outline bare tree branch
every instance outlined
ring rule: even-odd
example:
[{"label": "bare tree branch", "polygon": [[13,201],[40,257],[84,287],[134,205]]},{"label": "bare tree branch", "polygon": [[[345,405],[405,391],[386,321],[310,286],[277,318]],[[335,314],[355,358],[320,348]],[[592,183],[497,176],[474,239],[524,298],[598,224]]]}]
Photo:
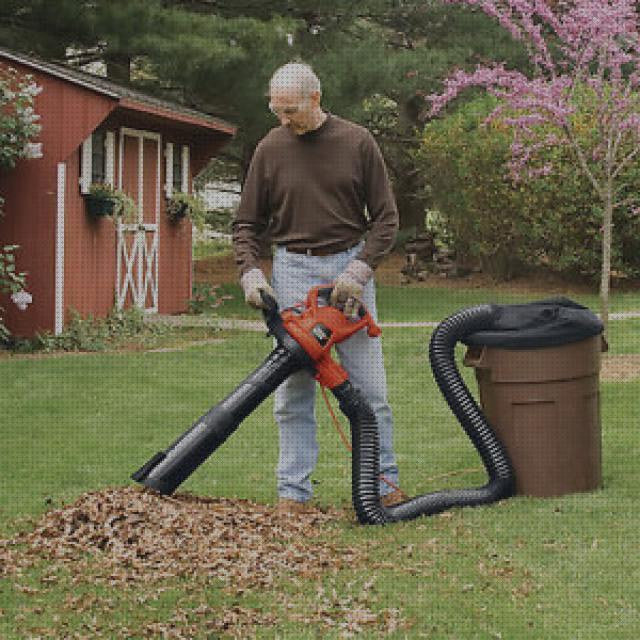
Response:
[{"label": "bare tree branch", "polygon": [[638,145],[624,158],[613,173],[611,177],[615,179],[621,172],[631,161],[640,151],[640,145]]},{"label": "bare tree branch", "polygon": [[563,129],[572,147],[576,153],[579,163],[584,173],[588,178],[600,198],[604,201],[606,195],[604,191],[591,170],[588,165],[583,151],[579,144],[573,135],[569,126],[564,124]]}]

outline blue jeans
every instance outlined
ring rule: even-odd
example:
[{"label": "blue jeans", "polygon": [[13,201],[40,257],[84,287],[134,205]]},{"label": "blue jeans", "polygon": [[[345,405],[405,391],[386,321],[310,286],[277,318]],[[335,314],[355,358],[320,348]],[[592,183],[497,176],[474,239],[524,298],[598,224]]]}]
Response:
[{"label": "blue jeans", "polygon": [[[316,437],[315,402],[315,381],[310,371],[302,370],[292,375],[276,390],[274,412],[280,435],[280,451],[277,475],[279,497],[304,502],[312,497],[311,475],[318,460],[318,445]],[[394,484],[398,483],[398,470],[393,449],[393,425],[391,409],[388,403],[385,371],[380,338],[370,338],[363,329],[336,347],[342,366],[348,371],[351,383],[362,392],[372,407],[377,419],[380,438],[380,469],[382,474]],[[330,284],[360,252],[362,243],[346,251],[328,256],[311,256],[287,252],[284,247],[276,247],[273,261],[272,282],[280,308],[283,309],[305,300],[308,290],[315,285]],[[363,300],[372,317],[377,320],[374,283],[372,277],[365,287]],[[383,496],[392,490],[387,484],[381,481],[380,491]]]}]

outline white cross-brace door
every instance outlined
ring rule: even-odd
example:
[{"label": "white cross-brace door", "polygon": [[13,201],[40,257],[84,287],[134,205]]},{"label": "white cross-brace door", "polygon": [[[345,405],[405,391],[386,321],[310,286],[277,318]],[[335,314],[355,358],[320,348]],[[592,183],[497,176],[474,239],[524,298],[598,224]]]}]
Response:
[{"label": "white cross-brace door", "polygon": [[160,215],[160,185],[161,139],[159,134],[126,128],[120,130],[118,187],[132,198],[136,206],[133,215],[119,219],[117,226],[117,269],[116,300],[118,309],[135,306],[148,312],[158,312],[158,258]]}]

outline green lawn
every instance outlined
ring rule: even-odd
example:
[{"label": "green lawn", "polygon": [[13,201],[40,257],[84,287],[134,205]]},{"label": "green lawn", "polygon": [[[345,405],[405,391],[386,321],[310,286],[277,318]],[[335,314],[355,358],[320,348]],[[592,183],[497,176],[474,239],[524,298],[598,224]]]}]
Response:
[{"label": "green lawn", "polygon": [[[509,304],[525,303],[550,297],[543,294],[517,294],[481,289],[452,289],[442,288],[434,289],[411,285],[399,286],[380,285],[377,289],[380,320],[388,322],[399,321],[439,321],[463,307],[486,303]],[[239,286],[234,284],[224,284],[217,290],[219,296],[229,296],[219,307],[211,311],[222,317],[259,317],[255,312],[247,308]],[[629,311],[640,311],[640,292],[618,292],[611,296],[610,313]],[[594,294],[572,293],[564,295],[598,312],[599,308],[599,297]]]},{"label": "green lawn", "polygon": [[[596,492],[550,499],[515,498],[502,503],[379,528],[357,526],[347,514],[325,527],[323,539],[337,548],[356,547],[366,553],[366,560],[305,579],[285,575],[268,589],[250,589],[231,595],[213,578],[167,579],[160,588],[138,583],[121,590],[74,579],[70,568],[46,563],[0,580],[0,638],[9,640],[36,637],[181,637],[145,631],[150,623],[171,623],[177,606],[195,609],[206,606],[219,618],[235,607],[273,614],[278,622],[257,628],[259,638],[348,638],[341,624],[349,609],[368,608],[382,620],[394,610],[402,624],[396,632],[383,632],[384,625],[364,625],[363,637],[474,639],[637,639],[640,626],[640,551],[637,494],[640,481],[638,425],[640,421],[640,380],[623,383],[602,382],[602,404],[604,489]],[[176,352],[68,355],[0,360],[2,435],[0,454],[0,537],[31,526],[24,517],[36,517],[93,489],[129,484],[128,476],[153,453],[164,448],[197,417],[231,390],[271,350],[271,342],[260,333],[219,334],[225,340]],[[483,473],[450,474],[479,467],[477,457],[434,386],[427,360],[429,329],[388,329],[383,336],[403,488],[411,494],[482,483]],[[182,488],[199,495],[237,497],[270,504],[276,499],[274,473],[277,454],[277,432],[271,416],[272,402],[267,400]],[[318,404],[321,455],[314,481],[317,504],[347,506],[350,498],[350,463],[322,404]],[[483,300],[483,291],[467,295],[420,290],[408,300],[391,288],[382,288],[381,319],[433,319]],[[613,353],[640,353],[640,320],[612,322],[610,345]],[[244,637],[230,627],[229,637]],[[202,627],[202,638],[215,638]],[[81,597],[87,606],[72,606]],[[303,622],[313,612],[313,624]],[[473,390],[473,377],[464,372]]]},{"label": "green lawn", "polygon": [[221,239],[211,239],[207,240],[202,240],[194,242],[192,250],[193,252],[193,258],[197,260],[200,259],[224,255],[229,253],[230,249],[230,245],[229,241]]}]

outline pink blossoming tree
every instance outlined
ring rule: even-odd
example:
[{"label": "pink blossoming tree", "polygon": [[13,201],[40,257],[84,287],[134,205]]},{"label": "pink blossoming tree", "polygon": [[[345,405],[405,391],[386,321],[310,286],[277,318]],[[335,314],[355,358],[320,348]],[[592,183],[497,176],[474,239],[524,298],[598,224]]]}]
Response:
[{"label": "pink blossoming tree", "polygon": [[[558,0],[552,8],[547,0],[442,0],[448,4],[459,4],[476,7],[497,21],[526,47],[534,72],[531,78],[517,71],[505,69],[500,63],[477,67],[473,72],[457,71],[445,80],[443,93],[429,96],[434,116],[463,90],[472,86],[483,86],[501,101],[489,119],[498,119],[512,127],[514,135],[509,166],[511,178],[515,181],[548,175],[554,167],[543,159],[548,148],[560,146],[570,147],[578,169],[587,177],[602,208],[602,271],[600,287],[601,313],[606,330],[608,319],[613,214],[617,207],[631,207],[640,214],[639,200],[631,200],[624,193],[623,175],[640,153],[640,40],[635,2],[631,0]],[[577,117],[577,97],[587,102],[592,132],[584,136],[584,119]]]}]

